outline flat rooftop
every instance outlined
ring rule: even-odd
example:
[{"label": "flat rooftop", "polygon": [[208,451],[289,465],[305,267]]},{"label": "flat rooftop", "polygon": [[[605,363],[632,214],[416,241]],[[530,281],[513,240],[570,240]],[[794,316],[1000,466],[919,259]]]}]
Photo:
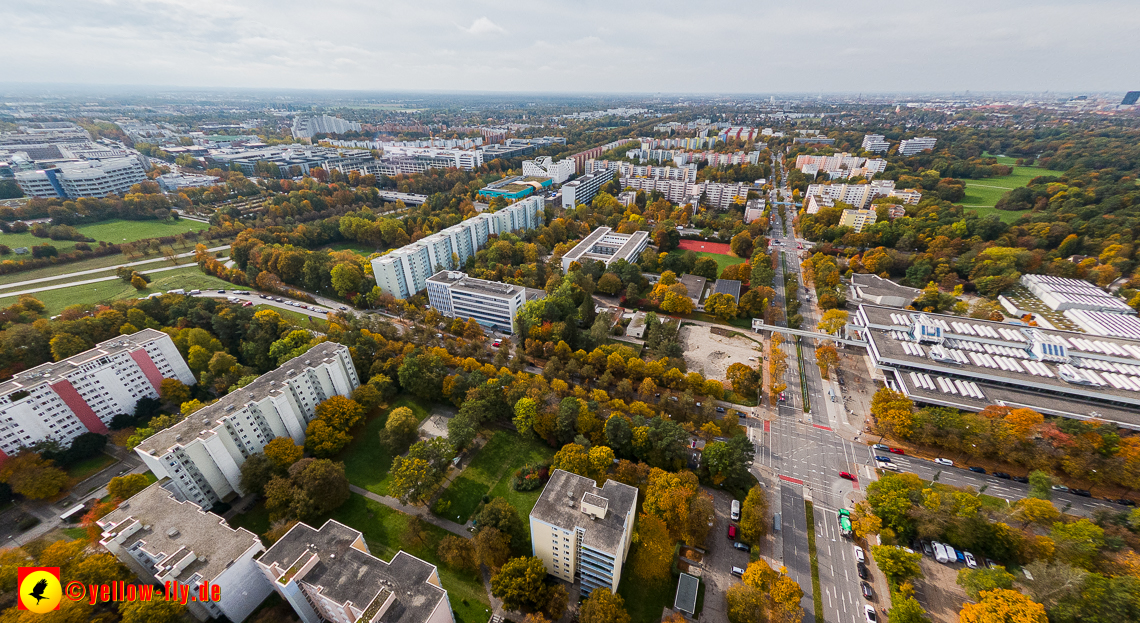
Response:
[{"label": "flat rooftop", "polygon": [[154,456],[161,457],[174,447],[187,444],[197,438],[204,439],[214,434],[213,429],[221,424],[230,413],[247,405],[288,390],[286,381],[308,369],[324,363],[330,363],[336,360],[338,351],[347,347],[333,342],[322,342],[302,355],[288,361],[276,369],[262,375],[245,387],[224,396],[217,401],[195,412],[182,421],[167,429],[160,431],[143,441],[137,448]]},{"label": "flat rooftop", "polygon": [[0,385],[0,396],[22,389],[56,381],[65,377],[88,363],[102,358],[136,350],[156,340],[168,337],[164,332],[148,328],[129,335],[117,337],[97,344],[94,348],[57,362],[45,363],[18,373],[12,378]]},{"label": "flat rooftop", "polygon": [[489,294],[504,297],[508,297],[527,290],[522,286],[485,280],[471,277],[459,271],[441,271],[429,277],[427,281],[446,285],[453,289],[471,292],[477,294]]},{"label": "flat rooftop", "polygon": [[[544,522],[570,531],[579,525],[585,529],[584,544],[588,547],[605,552],[616,552],[622,538],[627,514],[635,511],[638,492],[636,488],[609,479],[602,488],[598,488],[594,480],[556,468],[552,473],[530,516]],[[596,520],[582,510],[580,503],[584,500],[597,506],[603,506],[599,499],[605,500],[605,517]]]},{"label": "flat rooftop", "polygon": [[736,301],[740,301],[740,295],[742,283],[738,280],[718,279],[714,285],[714,294],[728,294],[734,297]]},{"label": "flat rooftop", "polygon": [[[588,259],[608,263],[618,259],[624,259],[629,262],[636,262],[638,258],[632,256],[639,246],[647,243],[649,232],[637,231],[630,234],[622,234],[614,232],[608,227],[601,227],[596,229],[562,257],[574,261]],[[600,251],[602,247],[608,250],[613,250],[613,254]]]}]

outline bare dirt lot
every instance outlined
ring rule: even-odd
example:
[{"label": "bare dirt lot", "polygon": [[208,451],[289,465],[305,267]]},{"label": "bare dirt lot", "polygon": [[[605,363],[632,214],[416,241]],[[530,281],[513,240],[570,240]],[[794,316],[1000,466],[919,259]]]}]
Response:
[{"label": "bare dirt lot", "polygon": [[761,355],[760,345],[751,339],[740,337],[729,337],[713,334],[708,326],[683,326],[679,332],[680,342],[684,350],[684,357],[689,371],[702,372],[706,378],[725,381],[727,368],[734,363],[743,363],[754,366],[758,361],[750,361],[748,357],[754,357],[758,360]]},{"label": "bare dirt lot", "polygon": [[915,582],[916,598],[925,609],[934,623],[957,623],[963,605],[968,599],[963,589],[956,583],[958,571],[965,566],[961,564],[942,564],[929,557],[924,556],[921,561],[923,577]]}]

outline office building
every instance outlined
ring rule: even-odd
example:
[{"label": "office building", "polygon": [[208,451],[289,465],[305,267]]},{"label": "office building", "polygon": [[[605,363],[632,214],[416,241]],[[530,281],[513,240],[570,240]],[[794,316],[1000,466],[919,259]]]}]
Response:
[{"label": "office building", "polygon": [[189,589],[191,595],[197,596],[199,588],[205,582],[220,589],[220,601],[191,601],[186,604],[189,612],[202,621],[223,617],[235,623],[240,623],[270,594],[271,586],[262,575],[254,559],[265,550],[258,536],[243,528],[233,529],[218,515],[208,512],[191,502],[179,500],[160,483],[155,483],[124,502],[115,510],[96,521],[101,531],[100,544],[133,572],[143,583],[161,585],[156,591],[162,591],[167,582],[175,582]]},{"label": "office building", "polygon": [[1112,313],[1136,315],[1136,311],[1129,306],[1122,300],[1110,294],[1087,281],[1047,275],[1028,274],[1021,277],[1020,283],[1041,300],[1046,306],[1055,311],[1063,311],[1076,309]]},{"label": "office building", "polygon": [[868,355],[888,386],[907,395],[917,403],[977,411],[991,405],[1029,408],[1043,414],[1084,420],[1096,418],[1126,428],[1140,431],[1140,340],[1114,337],[1092,337],[1081,333],[1023,326],[944,315],[902,311],[895,308],[861,304],[844,333],[864,337],[868,342]]},{"label": "office building", "polygon": [[556,163],[550,156],[541,156],[535,159],[523,161],[522,166],[522,176],[537,177],[546,177],[552,179],[555,184],[561,184],[565,182],[572,176],[576,174],[576,162],[571,159],[565,159]]},{"label": "office building", "polygon": [[1110,337],[1121,337],[1140,340],[1140,318],[1134,315],[1081,309],[1068,309],[1063,312],[1064,316],[1085,332],[1095,335]]},{"label": "office building", "polygon": [[867,226],[874,224],[877,219],[877,210],[863,209],[856,210],[844,209],[839,224],[842,227],[852,227],[856,233],[860,232]]},{"label": "office building", "polygon": [[440,271],[427,280],[427,293],[429,305],[448,318],[474,319],[481,325],[495,331],[513,334],[513,321],[519,310],[526,301],[525,287],[473,278],[459,271]]},{"label": "office building", "polygon": [[374,278],[382,291],[400,299],[408,298],[427,288],[427,279],[441,270],[457,270],[486,245],[490,236],[510,232],[519,232],[536,228],[544,222],[544,197],[535,195],[527,198],[493,212],[485,212],[372,260]]},{"label": "office building", "polygon": [[908,156],[920,153],[925,151],[934,149],[937,139],[932,137],[917,137],[915,138],[901,141],[898,148],[898,154],[901,156]]},{"label": "office building", "polygon": [[60,163],[54,168],[15,172],[15,179],[24,194],[33,197],[42,197],[76,199],[84,197],[101,197],[126,194],[132,186],[146,180],[144,168],[138,159],[133,157]]},{"label": "office building", "polygon": [[145,439],[134,449],[153,474],[160,478],[167,478],[180,499],[187,499],[206,509],[242,493],[240,467],[250,455],[261,451],[268,442],[279,437],[289,437],[299,444],[303,444],[308,423],[315,417],[315,408],[321,402],[335,395],[349,396],[360,384],[348,347],[331,342],[324,342],[192,414],[182,421]]},{"label": "office building", "polygon": [[597,488],[595,480],[557,469],[551,472],[550,478],[530,515],[533,555],[542,559],[549,574],[568,583],[580,582],[581,594],[587,595],[596,588],[606,588],[616,593],[631,541],[638,494],[637,488],[608,479],[602,488]]},{"label": "office building", "polygon": [[855,304],[866,303],[897,308],[907,307],[923,293],[920,289],[903,286],[874,274],[853,273],[850,278],[850,285],[848,291],[848,301]]},{"label": "office building", "polygon": [[590,173],[562,185],[562,204],[564,208],[572,208],[579,204],[588,204],[603,185],[614,179],[614,170],[603,170]]},{"label": "office building", "polygon": [[181,189],[185,188],[200,187],[207,187],[215,185],[219,183],[219,178],[211,176],[205,175],[174,173],[169,173],[158,176],[155,180],[164,192],[176,192]]},{"label": "office building", "polygon": [[608,227],[599,227],[592,232],[562,257],[562,265],[564,273],[569,271],[570,265],[574,262],[582,263],[589,260],[602,262],[608,266],[611,262],[621,259],[633,264],[637,262],[642,252],[648,246],[649,233],[645,231],[637,231],[630,234],[621,234],[613,231]]},{"label": "office building", "polygon": [[308,139],[319,134],[341,134],[352,131],[362,132],[362,124],[326,115],[318,116],[304,116],[295,118],[292,127],[292,133],[295,138],[302,139]]},{"label": "office building", "polygon": [[68,445],[79,435],[89,432],[108,434],[110,421],[120,413],[132,414],[139,399],[145,397],[158,398],[162,379],[174,378],[188,385],[195,384],[195,378],[168,335],[153,329],[144,330],[99,343],[96,347],[57,362],[47,363],[16,373],[13,378],[0,384],[0,460],[17,453],[21,448],[49,439]]},{"label": "office building", "polygon": [[369,172],[366,167],[376,162],[370,152],[361,150],[343,152],[332,148],[304,145],[282,145],[284,146],[258,147],[249,149],[233,148],[211,150],[206,158],[214,165],[226,169],[236,164],[246,177],[269,176],[274,165],[277,171],[271,174],[283,177],[293,177],[309,175],[312,168],[318,167],[328,171],[336,169],[346,174],[354,170],[364,174]]},{"label": "office building", "polygon": [[886,153],[889,148],[889,143],[883,135],[871,134],[866,134],[862,142],[862,148],[863,150],[875,153]]},{"label": "office building", "polygon": [[290,604],[303,623],[454,623],[447,592],[442,587],[436,567],[401,550],[388,563],[372,555],[361,532],[330,519],[319,530],[299,522],[257,560],[261,575],[284,600]]}]

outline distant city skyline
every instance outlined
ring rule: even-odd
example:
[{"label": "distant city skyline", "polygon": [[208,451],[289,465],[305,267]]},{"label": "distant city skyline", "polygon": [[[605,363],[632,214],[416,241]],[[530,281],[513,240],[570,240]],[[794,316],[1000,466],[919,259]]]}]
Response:
[{"label": "distant city skyline", "polygon": [[854,7],[848,3],[793,4],[768,2],[681,3],[675,2],[635,3],[511,4],[496,2],[380,3],[373,6],[336,1],[316,5],[294,1],[159,3],[125,0],[112,4],[62,0],[47,7],[36,0],[17,0],[5,8],[4,40],[19,59],[0,67],[0,83],[18,83],[320,89],[374,91],[462,91],[559,93],[719,93],[1044,92],[1123,92],[1135,89],[1140,63],[1132,42],[1140,26],[1140,6],[1121,0],[1093,0],[1082,3],[966,0],[952,6],[878,1]]}]

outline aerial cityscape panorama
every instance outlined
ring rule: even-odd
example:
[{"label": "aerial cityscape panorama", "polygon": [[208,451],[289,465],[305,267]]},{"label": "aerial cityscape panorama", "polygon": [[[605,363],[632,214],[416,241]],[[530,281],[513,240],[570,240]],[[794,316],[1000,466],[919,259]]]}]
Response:
[{"label": "aerial cityscape panorama", "polygon": [[0,71],[0,623],[1140,623],[1140,53],[1140,4],[1115,0],[833,4],[719,3],[273,2],[10,0],[0,26],[9,56]]}]

